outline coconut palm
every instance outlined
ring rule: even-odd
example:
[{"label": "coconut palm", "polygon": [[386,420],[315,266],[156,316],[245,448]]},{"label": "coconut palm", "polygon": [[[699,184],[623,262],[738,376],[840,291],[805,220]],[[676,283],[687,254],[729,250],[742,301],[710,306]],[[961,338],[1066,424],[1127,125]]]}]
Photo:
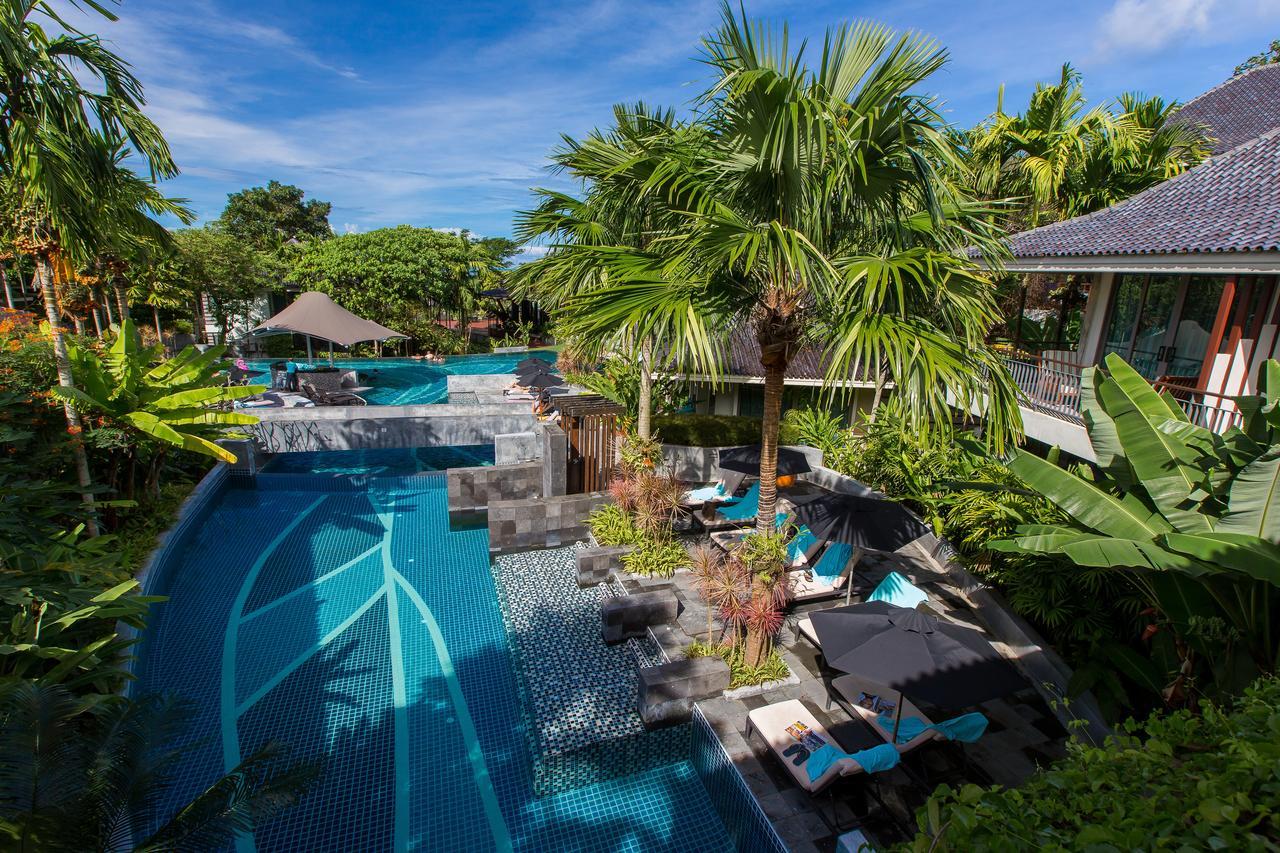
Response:
[{"label": "coconut palm", "polygon": [[[5,0],[0,7],[0,166],[16,248],[33,258],[52,333],[60,385],[71,388],[74,383],[60,327],[52,270],[63,259],[78,264],[90,263],[116,224],[104,218],[100,199],[116,197],[119,169],[103,152],[129,146],[135,158],[149,169],[152,180],[177,172],[161,132],[143,113],[142,87],[125,63],[98,39],[74,27],[48,0]],[[73,444],[77,475],[87,507],[93,508],[88,461],[81,444]],[[68,0],[75,9],[113,21],[116,16],[93,0]],[[70,432],[77,435],[81,429],[78,413],[68,404],[66,412]],[[98,530],[90,512],[88,531],[93,535]]]},{"label": "coconut palm", "polygon": [[[515,238],[522,241],[549,240],[551,252],[545,257],[517,269],[512,285],[554,312],[571,297],[608,281],[607,269],[617,248],[644,253],[652,248],[673,218],[648,187],[657,160],[648,155],[655,139],[677,133],[673,111],[654,109],[642,103],[614,105],[614,127],[594,131],[582,140],[566,136],[562,147],[552,155],[553,168],[581,183],[585,193],[579,198],[554,190],[538,189],[539,206],[518,216]],[[582,340],[578,350],[593,356],[613,347],[638,353],[640,365],[636,431],[643,438],[651,437],[654,337],[637,338],[626,328],[620,333]]]},{"label": "coconut palm", "polygon": [[718,377],[725,332],[749,327],[759,344],[764,382],[759,530],[766,535],[775,527],[777,442],[785,371],[802,345],[818,346],[829,357],[828,381],[843,382],[852,372],[872,376],[881,387],[892,383],[913,426],[950,425],[952,404],[986,409],[992,438],[998,445],[1018,428],[1015,387],[983,339],[997,315],[992,287],[963,254],[964,245],[981,244],[994,259],[998,246],[983,209],[946,177],[959,160],[930,99],[910,92],[945,63],[945,53],[927,38],[896,35],[877,25],[842,26],[827,33],[817,69],[803,65],[803,48],[792,52],[785,32],[739,18],[725,5],[721,28],[704,42],[706,60],[718,78],[699,103],[700,120],[679,134],[661,134],[647,140],[648,190],[675,219],[648,251],[610,246],[601,283],[565,300],[565,325],[570,333],[593,340],[621,332],[671,340],[671,359]]}]

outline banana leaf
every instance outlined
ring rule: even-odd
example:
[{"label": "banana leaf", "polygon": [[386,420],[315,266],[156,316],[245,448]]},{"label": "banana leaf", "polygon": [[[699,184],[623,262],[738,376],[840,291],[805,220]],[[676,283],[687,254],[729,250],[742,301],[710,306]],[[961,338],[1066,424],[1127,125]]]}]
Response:
[{"label": "banana leaf", "polygon": [[1156,535],[1172,530],[1172,526],[1158,514],[1151,512],[1132,501],[1123,501],[1071,474],[1023,450],[1019,450],[1007,466],[1030,487],[1039,492],[1078,522],[1099,533],[1125,539],[1151,541]]},{"label": "banana leaf", "polygon": [[1244,533],[1259,537],[1273,543],[1280,542],[1280,450],[1274,450],[1245,466],[1236,476],[1230,486],[1226,513],[1216,526],[1217,531]]},{"label": "banana leaf", "polygon": [[1280,587],[1280,546],[1249,534],[1220,532],[1207,534],[1193,534],[1171,533],[1162,536],[1159,541],[1168,549],[1200,561]]}]

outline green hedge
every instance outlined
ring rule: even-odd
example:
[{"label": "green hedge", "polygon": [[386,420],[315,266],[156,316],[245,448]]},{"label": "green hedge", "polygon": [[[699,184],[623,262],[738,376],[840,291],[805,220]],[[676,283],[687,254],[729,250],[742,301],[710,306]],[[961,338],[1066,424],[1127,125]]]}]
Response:
[{"label": "green hedge", "polygon": [[653,417],[653,427],[663,443],[669,444],[702,447],[716,447],[755,444],[761,441],[761,420],[757,418],[738,416],[679,414]]}]

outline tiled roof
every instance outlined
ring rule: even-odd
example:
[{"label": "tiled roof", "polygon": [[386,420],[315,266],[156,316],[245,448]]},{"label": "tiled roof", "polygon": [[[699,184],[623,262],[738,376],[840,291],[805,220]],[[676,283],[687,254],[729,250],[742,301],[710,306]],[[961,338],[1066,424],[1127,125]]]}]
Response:
[{"label": "tiled roof", "polygon": [[1255,68],[1231,79],[1187,102],[1178,111],[1177,120],[1183,123],[1206,126],[1216,141],[1212,148],[1212,154],[1219,154],[1280,127],[1280,64],[1270,64]]},{"label": "tiled roof", "polygon": [[1280,251],[1280,129],[1275,130],[1212,158],[1181,175],[1098,212],[1012,235],[1008,242],[1016,259],[1044,257]]}]

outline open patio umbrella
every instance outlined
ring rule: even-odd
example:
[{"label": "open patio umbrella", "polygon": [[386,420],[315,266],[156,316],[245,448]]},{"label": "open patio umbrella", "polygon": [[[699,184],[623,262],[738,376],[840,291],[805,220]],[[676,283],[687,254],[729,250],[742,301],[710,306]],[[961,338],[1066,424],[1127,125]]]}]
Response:
[{"label": "open patio umbrella", "polygon": [[528,379],[527,382],[522,379],[517,380],[522,386],[535,388],[540,390],[550,388],[564,386],[565,382],[562,378],[545,374],[539,374]]},{"label": "open patio umbrella", "polygon": [[553,367],[552,363],[544,359],[537,357],[528,357],[517,363],[515,367],[517,371],[528,368],[544,368],[549,370]]},{"label": "open patio umbrella", "polygon": [[516,368],[517,375],[522,376],[550,375],[554,373],[554,369],[550,365],[542,364],[535,364]]},{"label": "open patio umbrella", "polygon": [[929,532],[929,528],[898,503],[884,499],[843,494],[829,494],[794,504],[794,519],[797,524],[807,526],[814,535],[823,540],[844,542],[865,550],[884,551],[895,551]]},{"label": "open patio umbrella", "polygon": [[[861,551],[895,551],[931,531],[925,524],[913,516],[900,504],[886,499],[844,494],[828,493],[794,504],[794,523],[808,528],[813,535],[823,541],[839,541],[853,545],[858,551],[854,564],[861,558]],[[846,590],[846,602],[851,601],[853,584],[849,583]]]},{"label": "open patio umbrella", "polygon": [[[719,467],[725,470],[734,471],[758,477],[760,470],[761,445],[757,444],[733,448],[721,451],[719,455]],[[780,477],[804,473],[812,470],[806,456],[799,451],[787,448],[778,447],[777,473]]]},{"label": "open patio umbrella", "polygon": [[305,292],[284,309],[249,332],[249,336],[258,337],[282,334],[301,334],[307,337],[308,360],[312,358],[311,338],[318,338],[330,342],[330,360],[332,360],[332,344],[347,347],[357,343],[369,341],[383,341],[394,338],[407,338],[408,336],[361,317],[336,304],[327,294],[316,292]]},{"label": "open patio umbrella", "polygon": [[901,718],[902,694],[938,706],[952,708],[968,707],[1012,692],[1026,685],[1024,680],[981,634],[971,628],[944,621],[912,609],[895,607],[884,602],[868,602],[813,612],[810,619],[828,665],[900,692],[893,736],[895,744]]}]

